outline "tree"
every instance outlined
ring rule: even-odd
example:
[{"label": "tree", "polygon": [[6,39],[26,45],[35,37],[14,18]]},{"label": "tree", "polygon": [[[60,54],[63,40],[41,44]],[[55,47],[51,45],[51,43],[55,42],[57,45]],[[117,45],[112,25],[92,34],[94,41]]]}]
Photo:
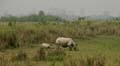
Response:
[{"label": "tree", "polygon": [[79,17],[78,20],[81,20],[79,21],[84,20],[85,20],[85,17]]},{"label": "tree", "polygon": [[44,16],[45,15],[44,11],[39,11],[38,15],[40,16]]}]

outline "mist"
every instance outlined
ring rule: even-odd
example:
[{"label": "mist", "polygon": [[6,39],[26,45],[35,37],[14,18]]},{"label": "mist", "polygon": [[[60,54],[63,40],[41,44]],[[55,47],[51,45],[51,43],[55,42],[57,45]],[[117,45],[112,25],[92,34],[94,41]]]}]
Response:
[{"label": "mist", "polygon": [[69,14],[70,12],[70,14],[79,15],[86,15],[84,16],[93,15],[99,15],[105,13],[103,12],[108,12],[110,15],[115,16],[119,16],[120,14],[119,10],[120,11],[119,5],[120,6],[119,2],[120,2],[119,0],[0,0],[0,16],[9,14],[16,15],[26,15],[32,13],[36,13],[41,10],[46,11],[44,12],[49,12],[51,9],[52,11],[56,9],[56,8],[62,10],[63,10],[67,13]]}]

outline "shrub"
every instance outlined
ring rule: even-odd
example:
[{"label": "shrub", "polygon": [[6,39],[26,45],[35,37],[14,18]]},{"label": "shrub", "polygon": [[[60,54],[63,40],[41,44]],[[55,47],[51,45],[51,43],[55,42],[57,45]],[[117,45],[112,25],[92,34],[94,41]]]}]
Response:
[{"label": "shrub", "polygon": [[9,21],[8,26],[12,26],[12,22],[10,22]]}]

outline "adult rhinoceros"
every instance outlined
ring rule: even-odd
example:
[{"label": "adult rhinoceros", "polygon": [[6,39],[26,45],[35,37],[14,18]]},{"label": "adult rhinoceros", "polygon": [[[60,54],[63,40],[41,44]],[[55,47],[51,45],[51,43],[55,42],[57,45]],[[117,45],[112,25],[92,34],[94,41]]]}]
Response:
[{"label": "adult rhinoceros", "polygon": [[60,37],[59,36],[56,40],[56,46],[57,44],[58,48],[63,47],[65,47],[63,48],[69,47],[70,50],[74,49],[75,51],[77,46],[77,45],[72,38]]}]

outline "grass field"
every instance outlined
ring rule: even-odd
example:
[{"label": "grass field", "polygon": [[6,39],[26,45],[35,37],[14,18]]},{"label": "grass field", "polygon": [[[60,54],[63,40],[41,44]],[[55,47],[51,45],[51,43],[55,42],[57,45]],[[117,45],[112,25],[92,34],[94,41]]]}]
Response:
[{"label": "grass field", "polygon": [[[79,23],[61,24],[55,25],[57,24],[39,24],[29,23],[29,25],[26,23],[22,24],[18,24],[14,26],[9,26],[6,24],[0,24],[0,45],[1,49],[0,54],[0,66],[120,66],[120,38],[119,33],[120,35],[119,28],[120,23],[99,23],[91,24],[84,22],[86,23]],[[41,51],[40,48],[40,44],[43,42],[49,42],[52,44],[53,44],[56,37],[58,37],[59,36],[72,37],[76,42],[78,45],[78,51],[69,51],[69,49],[68,48],[62,49],[56,52],[56,50],[52,49],[45,49]],[[16,44],[20,44],[19,48],[18,46],[17,48]],[[77,30],[78,31],[74,30],[79,27]],[[16,48],[11,48],[11,46],[14,47]],[[92,24],[92,29],[91,27]],[[76,26],[77,24],[77,28]]]},{"label": "grass field", "polygon": [[[49,66],[54,63],[55,63],[55,66],[61,66],[65,63],[63,62],[67,62],[67,60],[72,60],[70,59],[74,60],[72,61],[81,62],[76,60],[80,60],[82,58],[86,59],[88,57],[93,57],[100,56],[105,57],[105,66],[119,66],[120,64],[120,43],[119,45],[120,41],[119,42],[120,38],[120,37],[114,36],[98,36],[100,37],[90,38],[85,40],[77,39],[76,40],[77,44],[78,42],[79,51],[70,51],[66,48],[67,49],[64,49],[66,55],[65,56],[63,60],[63,61],[56,60],[46,61],[35,61],[33,58],[35,55],[37,51],[40,47],[38,43],[38,45],[35,45],[31,47],[25,48],[21,48],[11,49],[0,52],[0,54],[2,57],[0,58],[0,62],[4,63],[2,64],[7,64],[7,66],[31,66],[29,65],[36,66]],[[13,61],[12,58],[13,57],[18,53],[21,51],[23,51],[27,54],[28,58],[26,60],[20,61],[19,60]],[[2,60],[5,59],[7,60]]]}]

